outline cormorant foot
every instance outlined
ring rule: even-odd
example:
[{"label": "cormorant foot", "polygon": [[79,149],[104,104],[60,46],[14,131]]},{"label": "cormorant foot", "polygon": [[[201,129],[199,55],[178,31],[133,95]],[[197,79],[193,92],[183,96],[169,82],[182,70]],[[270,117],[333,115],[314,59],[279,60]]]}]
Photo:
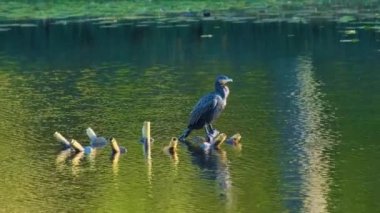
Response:
[{"label": "cormorant foot", "polygon": [[210,135],[213,139],[214,138],[218,136],[220,132],[218,130],[214,129]]},{"label": "cormorant foot", "polygon": [[208,134],[206,137],[206,142],[210,144],[214,144],[214,143],[215,139],[214,141],[215,137],[212,135],[214,134]]}]

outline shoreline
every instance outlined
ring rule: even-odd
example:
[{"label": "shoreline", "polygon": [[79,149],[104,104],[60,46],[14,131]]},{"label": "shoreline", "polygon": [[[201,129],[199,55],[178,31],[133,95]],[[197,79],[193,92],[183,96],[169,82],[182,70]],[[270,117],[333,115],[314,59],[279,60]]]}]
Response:
[{"label": "shoreline", "polygon": [[56,4],[40,3],[31,4],[12,2],[0,2],[0,22],[21,22],[33,20],[39,21],[50,20],[60,20],[75,21],[92,20],[96,19],[101,20],[137,20],[144,19],[153,20],[168,19],[189,20],[193,19],[218,20],[228,19],[237,21],[246,19],[255,20],[263,22],[293,22],[326,21],[347,22],[369,20],[378,20],[380,23],[380,4],[376,4],[376,1],[362,3],[342,4],[330,3],[305,3],[299,2],[293,3],[289,1],[286,3],[251,3],[239,1],[234,4],[231,2],[224,3],[216,1],[215,3],[207,2],[195,2],[185,1],[183,5],[174,5],[174,3],[165,2],[155,3],[145,1],[139,2],[120,2],[98,3],[94,2],[90,3],[83,2],[67,1],[69,2]]}]

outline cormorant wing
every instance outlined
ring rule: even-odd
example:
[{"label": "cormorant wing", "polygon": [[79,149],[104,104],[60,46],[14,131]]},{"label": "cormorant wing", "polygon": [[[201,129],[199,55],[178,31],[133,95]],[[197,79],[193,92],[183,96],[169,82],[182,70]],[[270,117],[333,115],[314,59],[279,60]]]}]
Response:
[{"label": "cormorant wing", "polygon": [[211,94],[206,95],[200,99],[191,112],[190,119],[190,124],[194,124],[198,122],[198,121],[201,117],[206,115],[214,110],[217,105],[218,100],[216,98],[214,93],[209,93]]}]

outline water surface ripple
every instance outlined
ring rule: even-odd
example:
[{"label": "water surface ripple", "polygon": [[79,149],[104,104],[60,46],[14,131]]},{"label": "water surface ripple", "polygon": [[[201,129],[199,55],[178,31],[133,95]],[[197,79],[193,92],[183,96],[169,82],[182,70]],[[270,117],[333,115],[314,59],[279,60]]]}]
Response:
[{"label": "water surface ripple", "polygon": [[[248,19],[243,21],[218,20],[175,21],[171,20],[130,20],[114,25],[97,21],[67,22],[63,24],[36,21],[34,27],[8,26],[9,30],[0,32],[0,139],[0,172],[4,181],[0,188],[0,211],[9,212],[83,212],[331,212],[378,212],[380,207],[376,199],[380,189],[378,159],[380,148],[377,142],[380,99],[378,94],[380,34],[375,30],[376,22],[358,23],[315,22],[308,23],[257,22]],[[215,76],[222,72],[235,80],[230,86],[231,93],[226,110],[214,126],[229,136],[239,132],[242,136],[241,150],[226,144],[219,150],[204,156],[180,144],[176,156],[168,156],[162,150],[172,137],[180,135],[186,126],[189,113],[200,96],[212,90]],[[110,146],[98,148],[90,155],[68,153],[53,137],[53,132],[58,131],[69,139],[73,138],[85,145],[91,143],[84,132],[90,126],[101,136],[117,138],[119,144],[128,148],[128,154],[112,157]],[[152,135],[155,141],[152,147],[152,159],[146,159],[139,141],[142,125],[145,120],[152,121]],[[190,137],[203,136],[204,132],[200,130],[192,133]]]}]

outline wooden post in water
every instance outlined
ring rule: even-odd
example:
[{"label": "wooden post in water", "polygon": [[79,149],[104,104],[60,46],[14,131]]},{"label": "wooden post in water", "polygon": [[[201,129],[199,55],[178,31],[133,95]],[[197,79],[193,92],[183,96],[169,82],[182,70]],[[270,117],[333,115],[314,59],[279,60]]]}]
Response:
[{"label": "wooden post in water", "polygon": [[147,136],[146,140],[147,152],[148,158],[151,158],[151,139],[150,126],[150,122],[148,122],[150,121],[146,122],[146,138]]},{"label": "wooden post in water", "polygon": [[120,155],[120,148],[116,140],[115,138],[114,140],[113,136],[110,140],[111,141],[111,145],[113,153],[119,153]]},{"label": "wooden post in water", "polygon": [[150,127],[150,123],[149,121],[145,121],[143,125],[142,132],[142,137],[144,144],[144,149],[145,155],[149,160],[151,157],[151,140]]},{"label": "wooden post in water", "polygon": [[152,184],[152,168],[151,149],[151,141],[150,126],[150,122],[148,121],[144,121],[142,131],[142,135],[143,149],[145,157],[146,157],[147,169],[148,180],[150,185]]}]

